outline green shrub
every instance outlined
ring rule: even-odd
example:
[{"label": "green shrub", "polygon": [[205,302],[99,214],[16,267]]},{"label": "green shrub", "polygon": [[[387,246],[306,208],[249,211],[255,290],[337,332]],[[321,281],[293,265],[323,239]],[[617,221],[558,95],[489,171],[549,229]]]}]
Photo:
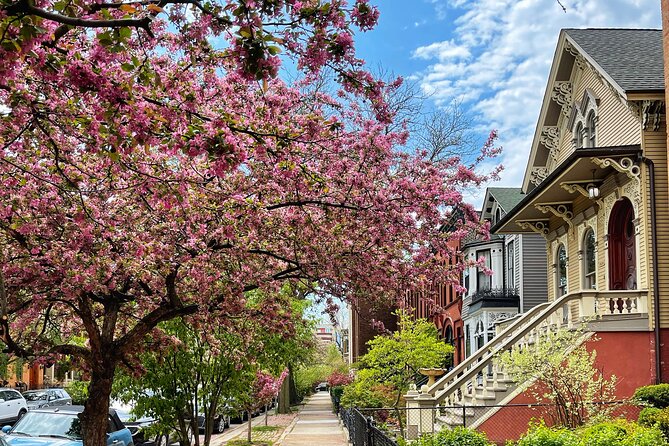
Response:
[{"label": "green shrub", "polygon": [[549,428],[542,423],[531,426],[529,430],[516,444],[518,446],[579,446],[580,444],[577,434],[566,428]]},{"label": "green shrub", "polygon": [[88,397],[88,389],[89,381],[73,381],[65,387],[65,389],[71,397],[73,405],[84,405]]},{"label": "green shrub", "polygon": [[517,442],[514,446],[669,446],[662,432],[656,427],[647,427],[624,420],[615,420],[595,424],[580,429],[575,432],[566,428],[550,428],[542,424],[531,427],[527,434]]},{"label": "green shrub", "polygon": [[628,429],[620,423],[610,422],[602,422],[588,427],[580,431],[581,443],[582,445],[593,446],[614,446],[621,445],[623,440],[628,436]]},{"label": "green shrub", "polygon": [[621,419],[603,423],[583,429],[583,433],[582,446],[667,446],[669,444],[660,430],[656,427],[647,427]]},{"label": "green shrub", "polygon": [[484,434],[471,429],[461,427],[457,427],[453,429],[445,429],[433,435],[424,435],[410,445],[412,446],[490,446],[491,444]]},{"label": "green shrub", "polygon": [[669,408],[661,409],[653,407],[647,407],[642,410],[639,415],[638,422],[641,426],[650,427],[657,427],[669,440]]},{"label": "green shrub", "polygon": [[669,407],[669,384],[663,384],[644,386],[636,389],[633,398],[642,403],[661,409]]}]

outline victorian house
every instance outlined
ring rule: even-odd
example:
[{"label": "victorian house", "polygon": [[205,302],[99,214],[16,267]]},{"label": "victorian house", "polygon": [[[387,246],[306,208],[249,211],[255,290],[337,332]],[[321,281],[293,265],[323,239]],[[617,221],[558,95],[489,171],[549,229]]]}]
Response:
[{"label": "victorian house", "polygon": [[[516,234],[502,235],[494,234],[488,239],[483,239],[472,236],[465,240],[461,249],[463,258],[471,262],[481,262],[484,269],[473,265],[464,271],[462,284],[465,289],[462,305],[462,321],[465,337],[465,355],[469,356],[495,337],[495,323],[527,311],[546,300],[547,277],[543,261],[545,253],[545,244],[542,237],[536,234]],[[486,191],[480,215],[481,220],[494,225],[498,222],[524,198],[521,188],[490,187]]]},{"label": "victorian house", "polygon": [[[527,404],[535,401],[524,389],[532,383],[509,383],[496,361],[496,350],[530,346],[541,341],[547,330],[584,324],[588,335],[594,333],[597,340],[584,339],[586,347],[597,349],[597,362],[606,375],[617,375],[617,398],[628,398],[638,386],[669,380],[669,187],[663,67],[662,31],[644,29],[565,29],[560,33],[532,144],[522,187],[523,198],[492,224],[495,234],[538,234],[543,239],[548,301],[495,328],[495,337],[420,395],[406,395],[408,406],[428,407],[440,404],[465,404],[485,407],[464,415],[467,425],[487,432],[490,439],[502,442],[522,433],[535,413],[500,411],[495,405],[512,403]],[[435,420],[441,424],[456,424],[463,421],[454,414]],[[420,421],[417,432],[427,429],[430,422]]]}]

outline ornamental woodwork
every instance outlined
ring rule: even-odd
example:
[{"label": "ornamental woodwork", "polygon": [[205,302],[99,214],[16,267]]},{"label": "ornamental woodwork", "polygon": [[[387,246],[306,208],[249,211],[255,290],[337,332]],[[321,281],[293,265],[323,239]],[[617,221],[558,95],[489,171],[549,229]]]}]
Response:
[{"label": "ornamental woodwork", "polygon": [[557,162],[559,155],[559,144],[560,132],[558,126],[545,126],[541,128],[540,142],[549,152],[551,157],[555,163]]},{"label": "ornamental woodwork", "polygon": [[572,83],[569,81],[557,81],[554,83],[553,90],[551,95],[551,99],[561,106],[561,110],[563,115],[568,119],[571,113],[572,103]]},{"label": "ornamental woodwork", "polygon": [[644,130],[648,130],[657,131],[660,129],[662,112],[663,105],[663,101],[643,100],[641,107],[642,125]]},{"label": "ornamental woodwork", "polygon": [[533,167],[530,173],[530,182],[536,186],[543,182],[549,174],[548,167]]},{"label": "ornamental woodwork", "polygon": [[629,178],[640,184],[640,172],[641,174],[640,166],[636,164],[628,157],[624,157],[619,159],[605,158],[598,158],[594,157],[590,160],[595,164],[602,168],[611,167],[617,171],[625,174]]},{"label": "ornamental woodwork", "polygon": [[549,220],[526,220],[524,221],[517,221],[517,224],[523,229],[527,229],[531,230],[536,233],[546,237],[550,231],[549,226]]},{"label": "ornamental woodwork", "polygon": [[556,216],[560,218],[568,224],[570,231],[573,231],[574,227],[572,220],[573,220],[574,215],[572,211],[572,206],[570,202],[565,202],[563,203],[539,203],[535,204],[535,208],[536,208],[545,214],[549,212]]}]

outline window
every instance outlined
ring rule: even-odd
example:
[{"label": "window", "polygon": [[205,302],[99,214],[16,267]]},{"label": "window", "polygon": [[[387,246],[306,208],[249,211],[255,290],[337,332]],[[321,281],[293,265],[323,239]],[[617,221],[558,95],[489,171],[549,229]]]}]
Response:
[{"label": "window", "polygon": [[[484,269],[479,268],[477,272],[477,291],[487,290],[491,289],[491,276],[487,274]],[[483,258],[483,265],[486,269],[490,269],[491,265],[491,259],[490,250],[484,250],[480,251],[477,251],[477,261]]]},{"label": "window", "polygon": [[557,297],[564,296],[567,292],[567,258],[566,251],[564,245],[560,245],[558,249],[557,256],[557,275],[556,279],[557,287]]},{"label": "window", "polygon": [[502,217],[502,213],[500,208],[499,207],[496,209],[495,220],[494,218],[494,223],[498,223],[501,219]]},{"label": "window", "polygon": [[508,287],[512,289],[516,289],[515,272],[515,244],[512,240],[507,246],[507,279]]},{"label": "window", "polygon": [[576,148],[582,148],[583,146],[583,124],[579,123],[576,128],[575,132],[574,133],[574,139],[576,144]]},{"label": "window", "polygon": [[588,229],[584,237],[583,244],[583,249],[584,257],[583,255],[584,269],[584,289],[596,289],[596,269],[595,246],[595,235],[593,229]]},{"label": "window", "polygon": [[471,336],[470,325],[468,324],[466,325],[465,326],[465,357],[469,357],[471,354]]},{"label": "window", "polygon": [[469,280],[469,268],[465,268],[463,272],[463,287],[466,289],[465,294],[465,295],[469,295],[469,289],[470,285]]},{"label": "window", "polygon": [[588,116],[586,124],[587,128],[587,147],[591,148],[595,147],[595,141],[596,133],[595,122],[596,120],[594,110]]}]

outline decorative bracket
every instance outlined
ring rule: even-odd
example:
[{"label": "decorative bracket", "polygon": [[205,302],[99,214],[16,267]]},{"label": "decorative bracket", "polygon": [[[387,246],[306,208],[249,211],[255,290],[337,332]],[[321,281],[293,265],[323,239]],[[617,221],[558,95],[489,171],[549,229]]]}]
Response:
[{"label": "decorative bracket", "polygon": [[543,182],[549,174],[548,168],[540,166],[541,167],[533,167],[530,173],[530,182],[536,186]]},{"label": "decorative bracket", "polygon": [[524,220],[522,221],[517,221],[517,224],[523,229],[529,229],[536,233],[540,234],[544,237],[546,237],[550,231],[549,228],[549,220]]},{"label": "decorative bracket", "polygon": [[549,152],[552,159],[556,162],[559,156],[559,138],[560,134],[559,127],[555,126],[545,126],[541,128],[540,142]]},{"label": "decorative bracket", "polygon": [[588,190],[591,186],[600,187],[603,181],[597,180],[584,180],[582,181],[564,182],[559,184],[562,188],[571,193],[579,193],[587,198],[591,198]]},{"label": "decorative bracket", "polygon": [[574,227],[572,220],[574,215],[571,209],[572,202],[557,202],[555,203],[539,203],[535,204],[535,208],[539,210],[544,213],[551,213],[565,221],[573,233]]},{"label": "decorative bracket", "polygon": [[641,107],[642,125],[644,130],[648,130],[649,124],[652,124],[652,131],[658,131],[660,127],[661,121],[662,111],[663,105],[663,101],[644,100]]},{"label": "decorative bracket", "polygon": [[552,93],[551,94],[551,99],[555,101],[561,108],[562,112],[567,119],[571,115],[572,101],[572,83],[568,81],[556,81],[554,84]]},{"label": "decorative bracket", "polygon": [[601,168],[611,167],[620,173],[624,173],[627,177],[636,181],[640,185],[641,182],[640,177],[641,173],[640,166],[636,164],[628,157],[624,157],[618,160],[610,158],[598,158],[594,157],[590,160]]}]

